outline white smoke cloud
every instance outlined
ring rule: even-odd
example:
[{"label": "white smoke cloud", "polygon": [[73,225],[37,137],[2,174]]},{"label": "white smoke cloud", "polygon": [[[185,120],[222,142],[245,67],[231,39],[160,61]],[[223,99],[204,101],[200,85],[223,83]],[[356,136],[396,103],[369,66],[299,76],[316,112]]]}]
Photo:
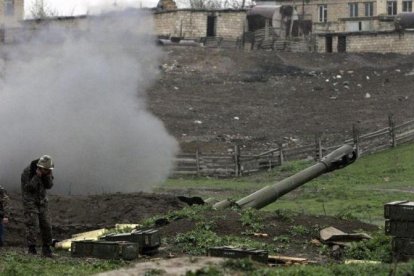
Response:
[{"label": "white smoke cloud", "polygon": [[173,158],[177,151],[177,143],[166,131],[162,122],[146,110],[146,90],[157,77],[158,60],[161,54],[150,34],[152,30],[151,17],[138,10],[129,10],[122,12],[112,13],[88,19],[85,30],[52,26],[45,26],[19,43],[4,50],[5,62],[2,67],[0,86],[0,125],[4,128],[0,137],[0,183],[10,189],[20,188],[20,173],[30,162],[44,154],[50,154],[55,159],[55,186],[51,192],[67,194],[86,194],[108,192],[132,192],[149,190],[154,184],[163,181],[170,173]]}]

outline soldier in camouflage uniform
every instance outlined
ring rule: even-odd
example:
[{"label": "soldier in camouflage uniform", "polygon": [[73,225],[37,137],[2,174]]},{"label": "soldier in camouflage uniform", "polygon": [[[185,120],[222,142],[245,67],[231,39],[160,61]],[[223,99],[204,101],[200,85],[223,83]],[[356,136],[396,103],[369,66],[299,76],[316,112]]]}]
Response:
[{"label": "soldier in camouflage uniform", "polygon": [[25,168],[21,176],[21,184],[25,219],[27,243],[29,248],[28,252],[31,254],[37,254],[36,247],[37,226],[39,226],[43,243],[42,252],[43,256],[51,258],[52,254],[50,247],[52,243],[51,223],[50,223],[48,211],[48,202],[46,192],[47,189],[51,189],[53,185],[53,177],[52,172],[54,165],[51,157],[47,155],[44,155],[39,159],[32,161],[29,166]]},{"label": "soldier in camouflage uniform", "polygon": [[0,187],[0,247],[4,246],[3,245],[4,239],[3,241],[4,231],[4,224],[6,224],[8,223],[9,213],[9,199],[5,190],[1,185]]}]

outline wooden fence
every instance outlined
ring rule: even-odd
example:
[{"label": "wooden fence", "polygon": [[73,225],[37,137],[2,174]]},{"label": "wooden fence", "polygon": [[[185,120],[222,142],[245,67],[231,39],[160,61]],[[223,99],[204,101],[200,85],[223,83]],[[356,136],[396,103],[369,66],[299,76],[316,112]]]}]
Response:
[{"label": "wooden fence", "polygon": [[400,144],[408,143],[414,141],[414,120],[408,121],[398,125],[395,124],[391,114],[388,119],[389,126],[367,134],[360,134],[356,126],[353,127],[353,137],[346,140],[341,145],[323,145],[319,137],[314,144],[291,148],[284,148],[283,146],[255,155],[243,155],[238,146],[234,146],[233,154],[221,155],[205,155],[200,152],[179,154],[176,158],[176,166],[172,176],[188,175],[227,177],[239,176],[264,170],[268,170],[281,165],[286,161],[300,160],[308,158],[312,158],[319,161],[323,156],[344,144],[352,144],[357,150],[359,156],[370,154],[394,147]]}]

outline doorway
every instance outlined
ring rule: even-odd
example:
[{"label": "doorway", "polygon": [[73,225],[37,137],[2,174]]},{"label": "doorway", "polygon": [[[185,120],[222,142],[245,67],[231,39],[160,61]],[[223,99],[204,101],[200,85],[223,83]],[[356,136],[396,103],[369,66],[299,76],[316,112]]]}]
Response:
[{"label": "doorway", "polygon": [[342,52],[342,53],[346,52],[346,36],[342,35],[339,35],[338,38],[338,52]]},{"label": "doorway", "polygon": [[326,50],[327,53],[332,53],[332,37],[331,35],[327,35],[325,38],[326,46],[325,44]]},{"label": "doorway", "polygon": [[207,16],[207,37],[215,37],[216,35],[216,21],[217,17],[215,16],[209,16],[211,15]]}]

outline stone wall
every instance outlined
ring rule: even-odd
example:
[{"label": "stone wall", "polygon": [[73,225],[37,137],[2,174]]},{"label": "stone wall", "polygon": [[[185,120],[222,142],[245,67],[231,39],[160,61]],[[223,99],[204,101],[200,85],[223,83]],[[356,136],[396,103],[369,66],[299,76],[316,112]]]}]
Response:
[{"label": "stone wall", "polygon": [[176,10],[174,11],[166,11],[154,13],[154,17],[155,31],[157,35],[192,38],[205,37],[207,33],[207,20],[208,16],[216,16],[216,36],[227,38],[236,38],[242,36],[246,20],[246,10],[240,10],[207,11],[193,10]]},{"label": "stone wall", "polygon": [[[414,53],[414,32],[411,31],[407,31],[402,33],[394,32],[363,33],[347,33],[339,34],[346,37],[346,52],[362,52],[385,53],[391,53],[410,54]],[[326,52],[326,37],[322,35],[318,35],[316,39],[318,52]],[[334,34],[332,37],[332,48],[333,52],[338,52],[338,35]]]}]

